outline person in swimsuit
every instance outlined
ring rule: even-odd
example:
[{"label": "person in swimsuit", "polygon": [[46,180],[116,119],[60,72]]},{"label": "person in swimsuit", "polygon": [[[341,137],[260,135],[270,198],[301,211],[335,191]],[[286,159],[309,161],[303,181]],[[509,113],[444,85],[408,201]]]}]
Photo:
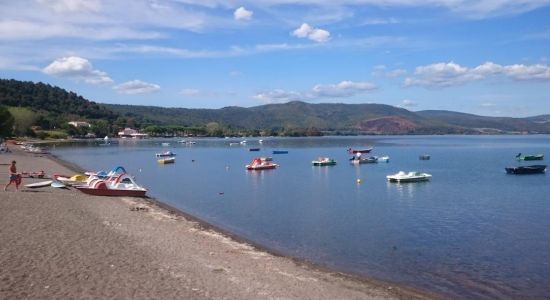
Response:
[{"label": "person in swimsuit", "polygon": [[19,174],[17,174],[16,163],[16,161],[12,161],[12,162],[9,168],[10,177],[9,178],[9,183],[4,187],[4,191],[7,191],[7,187],[13,183],[15,186],[17,191],[21,182],[21,178]]}]

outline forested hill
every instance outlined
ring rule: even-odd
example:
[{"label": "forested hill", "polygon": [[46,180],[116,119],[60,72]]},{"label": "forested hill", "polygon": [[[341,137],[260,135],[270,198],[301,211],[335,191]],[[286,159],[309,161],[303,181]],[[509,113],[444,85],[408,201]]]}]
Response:
[{"label": "forested hill", "polygon": [[[91,130],[98,136],[109,134],[116,134],[117,130],[126,127],[142,129],[146,132],[157,134],[188,131],[193,128],[195,134],[218,136],[238,134],[308,135],[325,134],[486,134],[509,133],[550,133],[550,115],[522,118],[488,117],[449,111],[425,111],[413,112],[405,109],[383,104],[346,104],[336,103],[314,104],[297,101],[287,103],[262,105],[248,108],[238,107],[228,107],[217,109],[203,109],[169,108],[146,106],[102,104],[89,101],[74,93],[47,84],[0,79],[0,105],[7,106],[11,113],[15,115],[16,126],[38,125],[44,129],[61,128],[71,134],[83,135],[84,131],[75,132],[66,122],[76,120],[91,121],[92,126]],[[23,117],[28,120],[32,119],[33,124],[21,124]],[[15,128],[21,133],[26,131]]]},{"label": "forested hill", "polygon": [[60,116],[75,116],[86,119],[97,119],[112,120],[116,119],[118,115],[107,108],[103,105],[87,100],[73,92],[69,92],[61,88],[42,83],[37,83],[24,81],[0,79],[0,104],[10,107],[20,107],[29,108],[35,111],[47,113],[50,117],[54,118]]}]

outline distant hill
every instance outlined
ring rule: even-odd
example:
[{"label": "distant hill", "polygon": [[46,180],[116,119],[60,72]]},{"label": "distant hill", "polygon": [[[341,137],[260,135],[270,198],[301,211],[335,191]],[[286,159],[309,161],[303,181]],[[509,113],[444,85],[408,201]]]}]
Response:
[{"label": "distant hill", "polygon": [[527,118],[488,117],[448,111],[426,111],[412,112],[404,109],[382,104],[313,104],[297,101],[287,103],[262,105],[248,108],[236,107],[227,107],[219,109],[195,109],[124,105],[106,105],[112,110],[122,115],[129,116],[156,124],[173,124],[189,126],[200,126],[210,122],[217,122],[225,126],[248,129],[315,128],[330,134],[338,133],[349,134],[488,134],[511,133],[550,133],[550,115]]},{"label": "distant hill", "polygon": [[25,107],[59,122],[70,119],[101,120],[108,122],[108,130],[112,133],[125,126],[143,128],[149,126],[178,126],[197,129],[203,132],[208,132],[207,125],[216,124],[213,128],[220,128],[215,134],[232,134],[241,130],[246,133],[265,131],[271,134],[291,135],[295,133],[308,135],[321,133],[326,134],[489,134],[512,133],[550,133],[550,114],[526,118],[488,117],[456,112],[430,110],[414,112],[405,109],[383,104],[343,104],[335,103],[313,104],[297,101],[280,104],[270,104],[246,108],[233,106],[216,109],[167,108],[151,106],[100,104],[86,99],[72,92],[47,84],[0,79],[0,105],[11,107]]},{"label": "distant hill", "polygon": [[465,128],[473,129],[482,133],[519,133],[523,132],[536,133],[550,133],[550,116],[542,116],[527,118],[495,117],[489,117],[449,111],[428,110],[415,112],[419,115],[430,120],[444,122],[452,126],[457,126]]}]

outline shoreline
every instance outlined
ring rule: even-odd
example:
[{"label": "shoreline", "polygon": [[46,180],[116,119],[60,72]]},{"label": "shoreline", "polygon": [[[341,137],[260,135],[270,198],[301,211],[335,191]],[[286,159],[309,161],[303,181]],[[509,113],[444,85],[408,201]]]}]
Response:
[{"label": "shoreline", "polygon": [[[330,288],[337,291],[336,295],[360,299],[376,298],[385,299],[391,298],[400,299],[428,299],[443,298],[443,295],[437,295],[426,291],[354,274],[341,272],[302,259],[289,256],[251,241],[242,238],[228,231],[211,224],[185,212],[162,202],[161,200],[149,197],[145,198],[108,197],[97,197],[84,195],[77,191],[75,197],[89,199],[94,198],[100,202],[107,202],[106,198],[110,199],[126,208],[126,211],[144,210],[138,216],[134,213],[138,220],[145,214],[157,213],[171,220],[175,220],[178,226],[167,227],[168,231],[173,231],[175,227],[183,227],[191,232],[197,231],[202,235],[213,236],[215,241],[211,247],[210,241],[205,245],[198,245],[199,250],[206,250],[206,258],[211,257],[211,253],[229,244],[238,249],[246,249],[246,253],[253,256],[252,258],[230,252],[225,258],[229,260],[238,260],[242,263],[236,267],[246,268],[245,272],[250,272],[251,278],[266,276],[271,285],[279,285],[278,289],[289,290],[290,294],[283,296],[294,299],[309,298],[312,291]],[[252,262],[257,261],[258,257],[267,258],[270,262],[275,259],[276,270],[285,270],[278,272],[288,277],[303,278],[315,278],[310,282],[315,282],[314,286],[302,287],[292,286],[290,290],[287,282],[283,282],[275,275],[263,274],[263,267],[248,267]],[[53,155],[44,155],[36,159],[46,159],[70,171],[80,173],[84,170],[78,166]],[[192,296],[197,299],[208,298],[216,291],[212,284],[204,284],[212,289],[200,289],[201,291],[205,290],[205,294]],[[232,290],[234,297],[228,298],[249,298],[249,294],[240,294],[244,291]],[[17,149],[11,154],[19,159],[31,157]],[[325,291],[312,298],[324,299],[335,298]],[[228,268],[218,268],[211,271],[217,273],[225,273]],[[133,236],[136,229],[129,225],[128,230]],[[295,274],[296,272],[304,274],[290,276],[287,274]],[[177,244],[173,247],[177,249],[182,246]],[[251,298],[255,298],[262,294],[256,294]],[[0,296],[3,291],[0,287]],[[6,155],[0,156],[2,160]],[[177,259],[175,265],[180,263]],[[274,296],[272,291],[269,295]]]}]

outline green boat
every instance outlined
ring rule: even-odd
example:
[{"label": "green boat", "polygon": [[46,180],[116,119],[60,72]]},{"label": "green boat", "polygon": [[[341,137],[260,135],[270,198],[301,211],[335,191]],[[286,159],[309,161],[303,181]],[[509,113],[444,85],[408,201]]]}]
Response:
[{"label": "green boat", "polygon": [[527,155],[523,155],[520,153],[519,152],[516,156],[517,160],[531,161],[534,160],[543,160],[544,156],[543,154]]}]

